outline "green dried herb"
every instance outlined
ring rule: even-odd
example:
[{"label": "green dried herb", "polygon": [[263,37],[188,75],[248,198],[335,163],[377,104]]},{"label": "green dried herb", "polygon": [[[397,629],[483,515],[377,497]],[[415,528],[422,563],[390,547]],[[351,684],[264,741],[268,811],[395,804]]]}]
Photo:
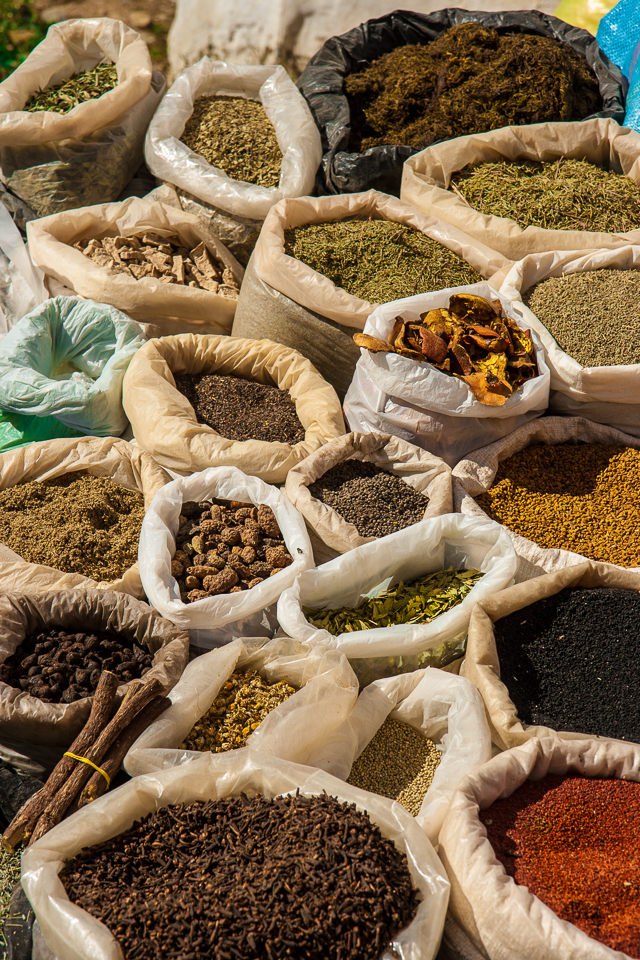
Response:
[{"label": "green dried herb", "polygon": [[348,293],[373,303],[383,303],[429,291],[481,282],[483,278],[479,273],[449,249],[412,227],[385,220],[374,220],[370,219],[305,225],[285,231],[285,253],[303,262],[329,279]]},{"label": "green dried herb", "polygon": [[80,103],[98,98],[116,86],[118,82],[116,67],[111,63],[102,63],[90,70],[76,75],[61,83],[44,89],[32,95],[22,109],[27,112],[46,111],[61,113],[67,113]]},{"label": "green dried herb", "polygon": [[476,570],[456,570],[448,568],[407,583],[401,582],[394,588],[367,599],[356,608],[343,607],[329,610],[303,609],[306,618],[318,628],[327,630],[333,635],[401,624],[427,623],[459,604],[484,575]]},{"label": "green dried herb", "polygon": [[523,228],[535,226],[547,229],[591,231],[610,233],[627,232],[640,227],[640,188],[630,177],[602,169],[586,161],[562,158],[552,162],[531,161],[484,163],[467,167],[452,177],[453,187],[473,208],[484,214],[509,218]]},{"label": "green dried herb", "polygon": [[20,852],[10,853],[0,848],[0,945],[6,944],[3,932],[8,913],[10,896],[13,890],[20,878],[21,868],[21,859]]}]

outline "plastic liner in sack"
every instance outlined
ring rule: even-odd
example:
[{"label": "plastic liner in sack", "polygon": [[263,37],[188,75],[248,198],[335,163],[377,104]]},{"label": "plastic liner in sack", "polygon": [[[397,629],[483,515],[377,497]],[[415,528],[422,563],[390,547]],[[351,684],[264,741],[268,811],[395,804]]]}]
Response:
[{"label": "plastic liner in sack", "polygon": [[477,23],[502,33],[511,32],[544,35],[565,43],[586,59],[597,78],[603,105],[596,117],[610,117],[622,123],[627,84],[620,70],[604,56],[593,36],[554,17],[535,10],[488,13],[448,7],[429,15],[400,10],[368,21],[340,36],[329,39],[309,62],[297,84],[308,103],[321,131],[325,153],[319,177],[325,190],[330,193],[356,192],[372,188],[399,196],[403,163],[418,150],[402,145],[376,146],[362,153],[349,152],[350,120],[349,104],[343,87],[345,77],[352,72],[363,69],[375,60],[399,46],[410,44],[427,44],[441,36],[449,28],[466,22]]},{"label": "plastic liner in sack", "polygon": [[15,323],[45,300],[48,296],[42,272],[34,263],[8,210],[0,203],[0,340]]},{"label": "plastic liner in sack", "polygon": [[[478,815],[495,801],[509,796],[528,779],[537,781],[549,774],[623,779],[633,781],[640,780],[640,746],[614,741],[606,742],[589,739],[566,741],[547,737],[533,740],[498,755],[464,779],[455,794],[441,831],[439,853],[451,882],[450,914],[483,957],[512,960],[623,960],[627,955],[613,950],[590,937],[576,926],[562,919],[523,885],[516,884],[498,860]],[[603,858],[603,871],[608,866]]]},{"label": "plastic liner in sack", "polygon": [[[189,631],[193,644],[209,649],[223,645],[238,637],[271,636],[275,629],[275,605],[283,590],[291,586],[298,575],[315,562],[303,519],[281,491],[252,476],[247,476],[235,467],[216,467],[170,482],[158,492],[144,518],[139,545],[139,565],[143,586],[150,603],[165,617],[180,627]],[[275,516],[292,563],[253,588],[232,594],[224,594],[188,603],[182,603],[177,582],[171,573],[171,561],[175,553],[175,535],[183,502],[208,500],[212,497],[268,505]]]},{"label": "plastic liner in sack", "polygon": [[[344,401],[344,412],[350,428],[366,432],[379,431],[395,435],[429,451],[453,467],[469,452],[481,445],[505,436],[521,425],[544,414],[548,406],[550,375],[543,349],[536,333],[531,332],[539,374],[517,390],[499,407],[486,405],[475,399],[469,387],[464,381],[437,370],[434,366],[391,353],[374,353],[362,347],[353,380]],[[391,302],[379,307],[371,314],[364,328],[365,334],[387,341],[397,316],[417,321],[427,310],[448,307],[451,294],[469,294],[500,302],[503,312],[523,329],[527,327],[509,299],[497,293],[487,284],[475,284],[425,294]]]},{"label": "plastic liner in sack", "polygon": [[[492,521],[476,522],[453,513],[423,521],[391,535],[357,548],[317,568],[303,572],[281,596],[277,608],[278,621],[286,634],[302,642],[340,650],[348,657],[362,688],[374,680],[412,671],[425,666],[444,666],[463,654],[471,610],[476,602],[511,584],[516,570],[516,557],[506,529]],[[485,574],[460,603],[427,624],[406,624],[349,632],[336,636],[308,622],[303,609],[329,609],[358,606],[366,597],[375,596],[402,582],[411,581],[450,567],[457,569],[475,569]]]},{"label": "plastic liner in sack", "polygon": [[[520,302],[516,308],[521,314],[527,327],[534,330],[540,339],[550,371],[549,414],[577,416],[608,425],[634,436],[640,437],[640,364],[584,367],[561,348],[544,324],[524,303]],[[500,292],[512,301],[517,301],[537,284],[549,278],[605,269],[640,270],[640,246],[628,244],[614,249],[584,252],[550,252],[530,255],[512,266],[500,287]]]},{"label": "plastic liner in sack", "polygon": [[17,323],[0,343],[0,410],[28,416],[54,417],[66,426],[85,434],[101,436],[120,436],[129,424],[122,405],[122,387],[125,372],[132,357],[145,341],[138,324],[113,307],[77,297],[57,297],[46,301]]},{"label": "plastic liner in sack", "polygon": [[461,230],[453,229],[433,217],[424,216],[413,207],[394,198],[372,190],[362,194],[315,198],[307,197],[283,200],[269,212],[262,229],[242,287],[233,327],[233,336],[259,339],[264,336],[297,350],[310,360],[343,400],[353,374],[360,353],[352,338],[354,330],[361,330],[376,305],[351,294],[311,267],[285,253],[285,230],[304,225],[337,221],[349,218],[382,219],[415,228],[452,251],[487,279],[508,268],[510,262],[481,242],[473,241]]},{"label": "plastic liner in sack", "polygon": [[[119,20],[101,19],[71,20],[51,26],[46,37],[0,86],[0,175],[11,191],[23,200],[41,217],[66,209],[115,200],[142,163],[144,134],[165,88],[163,75],[152,71],[147,45],[140,35]],[[22,109],[31,95],[43,88],[60,83],[77,73],[89,70],[105,60],[114,62],[118,73],[118,85],[97,99],[80,103],[65,114],[49,111],[27,112]]]}]

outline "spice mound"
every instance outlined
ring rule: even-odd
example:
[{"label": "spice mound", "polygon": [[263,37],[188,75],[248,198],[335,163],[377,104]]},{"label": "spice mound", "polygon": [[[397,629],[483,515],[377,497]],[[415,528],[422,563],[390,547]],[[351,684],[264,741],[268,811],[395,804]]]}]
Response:
[{"label": "spice mound", "polygon": [[640,596],[636,591],[613,588],[569,588],[496,621],[494,628],[500,667],[500,679],[506,686],[522,721],[528,724],[542,724],[555,729],[616,738],[640,743],[640,718],[636,709],[640,692],[640,668],[637,655],[637,624],[640,620]]},{"label": "spice mound", "polygon": [[497,801],[479,813],[497,857],[515,882],[526,887],[560,917],[611,949],[632,957],[640,957],[640,908],[638,898],[640,882],[640,784],[630,781],[549,775],[535,782],[528,780],[509,797]]},{"label": "spice mound", "polygon": [[171,572],[178,582],[182,602],[191,602],[228,593],[233,593],[252,588],[291,564],[293,560],[287,549],[273,511],[265,505],[257,507],[250,503],[217,499],[203,502],[184,501],[180,516],[176,544],[177,549],[171,565]]},{"label": "spice mound", "polygon": [[298,417],[295,404],[288,392],[277,387],[259,383],[230,375],[198,374],[175,377],[176,387],[193,406],[198,422],[208,426],[226,439],[241,441],[252,439],[293,444],[304,441],[305,430]]},{"label": "spice mound", "polygon": [[390,221],[369,219],[305,225],[285,230],[285,254],[303,262],[352,295],[373,303],[383,303],[429,291],[481,282],[484,278],[467,263],[446,247],[414,228]]},{"label": "spice mound", "polygon": [[264,718],[276,707],[283,703],[297,690],[284,681],[267,682],[256,672],[234,671],[222,687],[211,707],[194,726],[179,748],[220,753],[246,746],[249,737],[258,727]]},{"label": "spice mound", "polygon": [[181,142],[214,166],[223,171],[229,178],[265,187],[278,187],[282,157],[274,127],[260,102],[240,97],[218,96],[202,96],[195,101],[193,112],[185,126]]},{"label": "spice mound", "polygon": [[394,353],[419,362],[427,362],[443,373],[464,380],[476,400],[485,405],[503,406],[514,392],[539,374],[533,341],[528,330],[524,330],[502,312],[499,300],[490,302],[480,297],[466,294],[455,294],[450,296],[448,309],[433,309],[420,315],[420,321],[407,321],[398,315],[387,341],[362,333],[353,334],[356,345],[374,352]]},{"label": "spice mound", "polygon": [[495,521],[544,548],[569,550],[588,558],[627,567],[640,566],[640,503],[638,496],[640,469],[640,452],[632,448],[588,443],[554,445],[542,444],[529,446],[500,463],[493,485],[488,491],[474,499]]},{"label": "spice mound", "polygon": [[397,801],[414,816],[417,816],[442,755],[433,741],[424,737],[410,725],[393,719],[387,718],[362,753],[354,762],[347,782],[357,787]]},{"label": "spice mound", "polygon": [[640,228],[640,186],[627,176],[600,168],[586,161],[562,158],[551,162],[530,161],[483,163],[465,168],[452,177],[452,183],[470,206],[484,214],[511,219],[524,229],[529,226],[560,230],[591,231],[609,233],[627,232]]},{"label": "spice mound", "polygon": [[138,543],[144,512],[144,500],[142,495],[111,480],[78,471],[45,482],[31,481],[0,491],[0,541],[20,555],[25,561],[48,565],[65,572],[81,574],[98,581],[111,581],[117,579],[137,561]]},{"label": "spice mound", "polygon": [[190,251],[177,236],[164,237],[158,234],[148,232],[137,236],[120,236],[97,239],[85,239],[74,244],[74,248],[102,267],[107,267],[117,273],[123,273],[137,280],[146,277],[158,279],[163,283],[178,284],[205,290],[233,299],[239,299],[239,286],[230,268],[202,242]]},{"label": "spice mound", "polygon": [[118,632],[73,633],[60,629],[50,629],[43,632],[26,637],[13,654],[0,665],[0,681],[16,688],[20,688],[30,695],[45,702],[58,703],[71,703],[93,694],[103,671],[107,670],[116,674],[122,683],[144,676],[152,668],[152,654]]},{"label": "spice mound", "polygon": [[562,350],[585,367],[596,367],[640,363],[640,341],[637,333],[640,328],[640,270],[602,269],[549,278],[536,285],[523,296],[524,302],[544,325]]},{"label": "spice mound", "polygon": [[403,480],[367,461],[350,459],[335,465],[308,487],[311,495],[332,508],[346,520],[354,524],[361,537],[382,537],[421,521],[429,500]]},{"label": "spice mound", "polygon": [[110,63],[103,63],[88,71],[78,74],[59,84],[43,89],[30,97],[22,109],[27,112],[42,111],[48,111],[60,113],[67,113],[80,103],[98,98],[116,86],[118,82],[116,67]]},{"label": "spice mound", "polygon": [[455,570],[449,568],[406,583],[400,582],[396,587],[367,598],[356,608],[343,607],[327,610],[303,609],[305,616],[314,626],[328,631],[335,636],[344,633],[402,624],[427,623],[459,604],[484,575],[476,570]]},{"label": "spice mound", "polygon": [[232,957],[254,960],[298,957],[310,960],[378,960],[400,930],[409,924],[418,908],[417,891],[413,888],[405,854],[400,853],[363,812],[324,794],[320,796],[240,797],[166,807],[146,816],[121,835],[83,851],[67,863],[59,876],[71,901],[107,925],[128,959],[153,960],[172,956],[203,960]]},{"label": "spice mound", "polygon": [[349,103],[351,131],[348,149],[362,151],[382,144],[403,144],[422,149],[435,142],[507,126],[553,121],[580,120],[602,109],[597,80],[584,59],[564,43],[542,36],[499,32],[485,26],[468,23],[453,27],[430,44],[399,46],[358,72],[347,75],[344,86]]}]

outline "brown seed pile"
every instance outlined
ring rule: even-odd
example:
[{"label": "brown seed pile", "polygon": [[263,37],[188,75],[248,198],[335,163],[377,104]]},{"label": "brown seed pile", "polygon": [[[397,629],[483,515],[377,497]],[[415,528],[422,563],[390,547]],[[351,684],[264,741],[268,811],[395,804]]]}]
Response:
[{"label": "brown seed pile", "polygon": [[152,233],[146,233],[140,236],[121,236],[82,240],[72,246],[102,267],[107,267],[117,273],[123,273],[137,279],[148,277],[156,279],[163,283],[176,284],[202,289],[233,299],[239,299],[239,285],[230,269],[202,242],[190,251],[177,236],[166,237]]},{"label": "brown seed pile", "polygon": [[493,518],[513,531],[545,548],[558,548],[572,551],[590,559],[630,567],[640,566],[640,451],[631,448],[589,443],[554,445],[540,444],[527,447],[501,463],[491,489],[476,498],[478,504]]},{"label": "brown seed pile", "polygon": [[295,404],[287,391],[268,385],[229,375],[201,374],[175,377],[176,387],[189,401],[193,406],[198,422],[208,426],[227,439],[239,441],[254,439],[270,442],[299,443],[305,438],[305,430],[298,417]]},{"label": "brown seed pile", "polygon": [[269,713],[296,692],[294,687],[283,681],[267,682],[257,672],[236,670],[224,684],[209,710],[203,715],[180,745],[182,749],[220,753],[245,746],[249,737]]},{"label": "brown seed pile", "polygon": [[50,629],[25,638],[13,654],[0,665],[0,681],[25,691],[30,695],[46,702],[59,703],[71,703],[93,694],[103,671],[107,670],[115,673],[123,683],[141,677],[152,668],[152,654],[119,633],[100,631],[90,634],[81,632],[71,633],[61,629]]},{"label": "brown seed pile", "polygon": [[264,505],[257,507],[250,503],[217,499],[198,503],[189,500],[183,503],[176,543],[177,548],[171,567],[172,574],[178,581],[182,602],[193,602],[210,597],[250,589],[294,562],[287,549],[272,509]]},{"label": "brown seed pile", "polygon": [[0,541],[29,562],[48,565],[64,572],[81,574],[99,581],[117,579],[137,561],[138,543],[144,512],[144,498],[138,491],[131,490],[109,479],[78,471],[47,481],[31,481],[0,491]]}]

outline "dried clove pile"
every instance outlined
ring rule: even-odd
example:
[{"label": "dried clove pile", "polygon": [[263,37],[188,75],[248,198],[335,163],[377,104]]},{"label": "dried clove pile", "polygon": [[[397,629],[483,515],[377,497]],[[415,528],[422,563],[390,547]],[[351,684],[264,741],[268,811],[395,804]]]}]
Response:
[{"label": "dried clove pile", "polygon": [[104,923],[115,937],[127,959],[154,960],[172,956],[200,960],[231,958],[267,960],[378,960],[401,929],[411,922],[419,904],[405,857],[356,806],[323,796],[237,797],[165,807],[144,817],[123,834],[83,851],[67,863],[59,876],[71,901]]}]

